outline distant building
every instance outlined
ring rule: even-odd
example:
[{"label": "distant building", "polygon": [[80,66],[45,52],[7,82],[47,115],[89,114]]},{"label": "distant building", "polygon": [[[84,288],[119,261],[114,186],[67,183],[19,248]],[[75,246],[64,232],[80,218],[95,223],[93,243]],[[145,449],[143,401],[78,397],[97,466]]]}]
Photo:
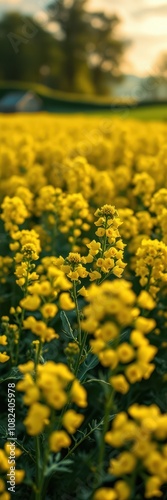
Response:
[{"label": "distant building", "polygon": [[12,91],[14,92],[9,92],[2,97],[0,101],[0,112],[6,113],[21,112],[36,112],[41,110],[42,108],[42,101],[34,92],[28,91]]}]

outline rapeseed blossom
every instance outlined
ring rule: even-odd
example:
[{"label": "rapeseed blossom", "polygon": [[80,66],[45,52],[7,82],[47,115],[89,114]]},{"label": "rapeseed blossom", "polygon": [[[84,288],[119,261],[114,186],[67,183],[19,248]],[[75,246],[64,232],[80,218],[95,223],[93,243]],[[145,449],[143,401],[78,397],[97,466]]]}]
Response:
[{"label": "rapeseed blossom", "polygon": [[[0,159],[1,239],[0,262],[1,309],[0,344],[1,385],[6,407],[9,396],[9,430],[14,424],[14,402],[17,402],[15,457],[18,464],[15,470],[16,495],[31,494],[35,500],[50,498],[56,489],[62,499],[67,493],[78,498],[82,489],[84,498],[89,497],[93,500],[126,500],[163,498],[167,481],[167,421],[165,405],[166,363],[166,338],[167,316],[166,310],[167,278],[167,214],[166,123],[142,123],[114,118],[101,123],[96,117],[61,117],[42,115],[32,116],[0,117],[2,145]],[[12,498],[6,486],[9,463],[10,443],[6,436],[7,423],[2,412],[2,447],[0,451],[0,499],[7,500]]]}]

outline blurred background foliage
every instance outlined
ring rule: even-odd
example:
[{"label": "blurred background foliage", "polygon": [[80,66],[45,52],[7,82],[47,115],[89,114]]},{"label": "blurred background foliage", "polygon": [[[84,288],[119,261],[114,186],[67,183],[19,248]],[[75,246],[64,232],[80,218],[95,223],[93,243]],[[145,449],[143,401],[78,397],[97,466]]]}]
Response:
[{"label": "blurred background foliage", "polygon": [[[42,83],[54,89],[84,94],[99,95],[111,95],[111,88],[112,82],[120,81],[122,76],[120,68],[124,53],[129,42],[121,39],[116,32],[120,22],[119,16],[98,12],[86,10],[87,0],[73,0],[69,3],[65,0],[58,1],[56,0],[47,7],[47,23],[41,23],[33,18],[14,12],[6,13],[0,20],[0,51],[1,55],[0,80]],[[49,26],[53,26],[51,32]]]}]

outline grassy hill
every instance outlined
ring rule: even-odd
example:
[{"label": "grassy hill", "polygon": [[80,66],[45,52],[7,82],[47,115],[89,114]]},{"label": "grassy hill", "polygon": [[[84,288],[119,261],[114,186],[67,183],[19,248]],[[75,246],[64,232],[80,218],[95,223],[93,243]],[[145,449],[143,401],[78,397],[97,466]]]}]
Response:
[{"label": "grassy hill", "polygon": [[62,91],[53,90],[43,85],[26,82],[25,83],[17,82],[0,82],[0,98],[8,92],[15,91],[25,91],[29,90],[33,91],[42,99],[43,105],[43,110],[51,112],[58,111],[62,112],[73,111],[89,111],[105,109],[109,109],[114,106],[116,107],[120,106],[133,105],[134,101],[131,99],[127,99],[113,98],[105,96],[100,96],[82,95],[60,92]]},{"label": "grassy hill", "polygon": [[43,105],[43,110],[48,112],[65,113],[77,113],[82,112],[100,114],[110,117],[112,115],[118,115],[123,118],[132,118],[144,120],[150,120],[167,121],[167,102],[138,102],[132,99],[124,99],[108,97],[72,94],[50,89],[44,85],[24,82],[0,82],[0,98],[4,96],[7,92],[29,90],[33,91],[42,99]]}]

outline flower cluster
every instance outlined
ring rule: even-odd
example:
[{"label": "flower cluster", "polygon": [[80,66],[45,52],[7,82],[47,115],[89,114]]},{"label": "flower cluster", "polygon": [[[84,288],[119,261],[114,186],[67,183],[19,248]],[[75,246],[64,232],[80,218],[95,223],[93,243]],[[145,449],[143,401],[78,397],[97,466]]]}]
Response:
[{"label": "flower cluster", "polygon": [[146,286],[152,296],[155,298],[157,293],[162,285],[164,285],[167,281],[167,247],[164,243],[157,240],[143,239],[141,245],[137,250],[136,255],[136,275],[140,277],[140,283],[142,287]]},{"label": "flower cluster", "polygon": [[121,225],[121,221],[118,215],[117,211],[114,206],[108,205],[104,205],[99,210],[98,208],[94,215],[98,218],[95,224],[98,228],[95,233],[100,240],[100,242],[93,240],[87,245],[89,252],[85,259],[87,263],[93,263],[94,267],[89,273],[90,281],[99,280],[103,277],[107,277],[112,274],[118,277],[121,277],[126,266],[126,265],[123,261],[123,253],[125,245],[121,239],[118,227]]},{"label": "flower cluster", "polygon": [[[55,410],[59,415],[58,420],[59,422],[58,429],[51,430],[49,441],[51,451],[58,452],[64,447],[69,447],[71,443],[71,439],[67,433],[71,434],[75,433],[84,420],[84,416],[71,408],[63,413],[62,420],[60,412],[68,402],[73,403],[80,408],[87,408],[87,397],[86,390],[74,376],[65,364],[49,361],[43,365],[38,365],[35,379],[34,376],[34,363],[31,361],[23,365],[19,365],[19,370],[24,374],[24,378],[17,383],[17,390],[24,392],[23,402],[29,407],[28,413],[24,421],[28,434],[34,436],[43,432],[44,428],[50,424],[51,411]],[[63,426],[65,430],[59,430],[59,426]]]},{"label": "flower cluster", "polygon": [[7,280],[7,278],[9,275],[10,274],[13,261],[11,257],[9,256],[0,256],[0,283],[5,284]]},{"label": "flower cluster", "polygon": [[29,215],[25,205],[21,198],[19,196],[15,196],[11,198],[8,196],[6,196],[2,204],[2,211],[1,218],[4,222],[6,231],[17,231],[19,226],[23,224],[26,219]]},{"label": "flower cluster", "polygon": [[[120,497],[117,488],[117,481],[114,488],[115,494],[115,498],[128,499],[131,493],[129,476],[135,473],[139,475],[144,475],[145,481],[145,489],[144,498],[162,497],[163,493],[161,489],[162,485],[167,482],[167,448],[166,444],[167,434],[167,418],[166,414],[162,414],[158,406],[154,404],[147,406],[134,404],[128,409],[128,413],[124,412],[119,413],[115,418],[112,424],[111,430],[108,431],[105,436],[105,442],[112,447],[121,448],[121,450],[117,457],[111,459],[108,472],[117,478],[124,478],[125,483],[122,487],[122,494]],[[96,494],[94,498],[101,498]],[[108,492],[112,491],[108,488]]]},{"label": "flower cluster", "polygon": [[41,250],[40,246],[39,237],[37,233],[33,230],[25,230],[13,232],[11,234],[13,241],[10,245],[11,252],[16,252],[14,259],[16,264],[15,274],[17,278],[16,283],[24,289],[32,282],[38,280],[37,272],[33,271],[35,266],[32,262],[39,259],[39,254]]},{"label": "flower cluster", "polygon": [[[140,316],[140,308],[144,308],[150,310],[154,309],[155,304],[152,298],[147,292],[141,293],[137,300],[130,283],[124,280],[116,280],[111,283],[107,281],[99,286],[92,284],[88,290],[88,294],[87,301],[90,303],[84,308],[83,313],[85,318],[82,322],[83,329],[94,336],[90,343],[92,352],[98,356],[99,360],[104,367],[108,367],[111,371],[109,381],[115,390],[124,394],[129,390],[129,383],[133,384],[138,381],[149,378],[155,367],[154,363],[151,362],[157,352],[157,348],[149,343],[145,335],[155,328],[156,325],[154,320]],[[122,333],[126,327],[132,328],[128,342],[122,342]]]}]

